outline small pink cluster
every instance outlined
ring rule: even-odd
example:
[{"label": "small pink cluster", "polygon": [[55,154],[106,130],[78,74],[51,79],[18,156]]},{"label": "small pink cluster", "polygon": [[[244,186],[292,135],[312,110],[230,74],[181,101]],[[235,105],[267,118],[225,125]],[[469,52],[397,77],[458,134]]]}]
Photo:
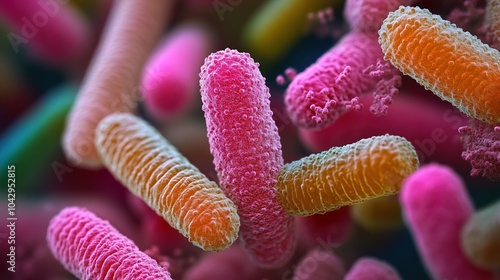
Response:
[{"label": "small pink cluster", "polygon": [[500,180],[500,125],[492,125],[484,123],[478,120],[471,119],[470,124],[459,128],[459,132],[461,135],[461,139],[464,145],[464,151],[461,156],[472,165],[471,176],[476,176],[480,174],[488,178],[496,180]]},{"label": "small pink cluster", "polygon": [[[340,41],[324,54],[313,64],[294,78],[286,90],[285,101],[288,112],[292,120],[297,126],[308,129],[321,129],[332,123],[345,112],[359,110],[363,107],[359,102],[359,96],[371,93],[375,96],[370,110],[374,115],[383,116],[387,114],[388,106],[392,103],[392,99],[398,92],[401,81],[400,72],[389,63],[383,60],[383,54],[379,45],[377,32],[388,13],[403,4],[412,4],[412,0],[383,1],[373,0],[354,0],[347,1],[344,12],[346,18],[352,30],[343,37]],[[279,76],[279,83],[283,83],[283,78]]]}]

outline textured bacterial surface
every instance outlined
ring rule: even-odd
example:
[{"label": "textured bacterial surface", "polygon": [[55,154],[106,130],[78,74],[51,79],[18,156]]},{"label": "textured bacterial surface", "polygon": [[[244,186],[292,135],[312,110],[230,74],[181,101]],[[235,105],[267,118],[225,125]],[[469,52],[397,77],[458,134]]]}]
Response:
[{"label": "textured bacterial surface", "polygon": [[201,70],[200,77],[201,93],[207,126],[209,141],[220,183],[225,192],[236,204],[241,221],[241,236],[247,251],[262,267],[274,267],[283,265],[291,256],[295,247],[294,227],[293,218],[288,215],[280,204],[274,187],[279,171],[283,165],[280,139],[276,125],[273,120],[270,105],[270,94],[258,66],[248,53],[241,53],[235,50],[225,49],[209,56]]},{"label": "textured bacterial surface", "polygon": [[239,220],[234,203],[227,198],[216,184],[208,179],[155,130],[144,121],[127,113],[117,113],[106,117],[99,125],[96,132],[96,145],[104,163],[117,179],[127,187],[131,192],[140,197],[172,226],[178,230],[194,244],[205,250],[212,251],[219,251],[225,249],[235,241],[239,227]]},{"label": "textured bacterial surface", "polygon": [[419,163],[415,148],[405,139],[399,136],[383,135],[361,140],[355,143],[339,147],[334,147],[329,150],[309,156],[285,165],[279,175],[276,187],[281,201],[287,211],[296,215],[310,215],[334,210],[342,206],[355,204],[370,199],[399,192],[400,186],[404,178],[416,170]]},{"label": "textured bacterial surface", "polygon": [[435,164],[431,164],[422,167],[405,180],[401,191],[400,198],[405,220],[413,236],[417,248],[426,267],[433,279],[493,279],[493,273],[477,268],[466,258],[460,244],[460,233],[467,220],[471,218],[474,211],[473,206],[461,179],[453,170],[446,166]]},{"label": "textured bacterial surface", "polygon": [[469,116],[491,124],[500,123],[500,52],[483,43],[476,37],[436,15],[431,14],[427,9],[421,9],[417,7],[400,7],[397,11],[391,12],[384,22],[379,32],[379,41],[385,55],[384,59],[388,60],[403,73],[410,76],[442,99],[449,102]]},{"label": "textured bacterial surface", "polygon": [[49,225],[47,235],[47,242],[53,254],[63,265],[69,271],[80,279],[117,279],[125,280],[146,279],[150,280],[171,279],[170,273],[155,260],[144,253],[129,239],[121,234],[106,221],[99,218],[92,213],[85,209],[76,207],[69,207],[64,209],[52,219]]}]

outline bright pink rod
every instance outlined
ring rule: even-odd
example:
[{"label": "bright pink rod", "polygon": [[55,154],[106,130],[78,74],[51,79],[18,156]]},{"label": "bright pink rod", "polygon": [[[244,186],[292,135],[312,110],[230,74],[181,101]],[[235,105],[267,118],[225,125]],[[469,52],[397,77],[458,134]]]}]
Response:
[{"label": "bright pink rod", "polygon": [[144,253],[130,240],[121,234],[107,222],[97,217],[86,209],[75,207],[69,207],[64,209],[52,219],[48,227],[47,238],[48,244],[53,254],[63,265],[69,271],[80,279],[135,279],[171,279],[170,273],[153,259]]},{"label": "bright pink rod", "polygon": [[143,66],[150,52],[158,39],[166,21],[173,1],[146,1],[122,0],[115,3],[101,41],[83,82],[76,102],[69,115],[63,139],[63,147],[67,158],[75,164],[90,168],[97,168],[102,166],[94,144],[95,130],[100,120],[112,113],[133,111],[140,97],[139,82]]},{"label": "bright pink rod", "polygon": [[463,181],[452,169],[442,165],[431,164],[421,168],[407,178],[403,184],[400,196],[403,211],[406,222],[413,235],[414,240],[422,258],[431,276],[435,279],[494,279],[492,272],[479,269],[469,262],[461,248],[460,239],[461,231],[468,219],[470,219],[474,211],[472,203],[466,191]]},{"label": "bright pink rod", "polygon": [[232,199],[237,207],[241,222],[240,235],[247,251],[261,267],[279,267],[290,259],[295,247],[294,222],[293,218],[287,215],[276,194],[275,186],[278,174],[283,165],[280,139],[277,128],[273,120],[270,105],[270,94],[258,66],[248,53],[241,53],[235,50],[225,49],[207,57],[200,73],[201,92],[210,145],[221,186],[228,197]]},{"label": "bright pink rod", "polygon": [[155,117],[161,120],[178,115],[189,109],[198,93],[198,74],[200,69],[203,64],[204,58],[210,54],[213,43],[209,31],[200,24],[194,23],[181,25],[171,32],[170,32],[151,57],[145,67],[142,80],[143,94],[148,111]]}]

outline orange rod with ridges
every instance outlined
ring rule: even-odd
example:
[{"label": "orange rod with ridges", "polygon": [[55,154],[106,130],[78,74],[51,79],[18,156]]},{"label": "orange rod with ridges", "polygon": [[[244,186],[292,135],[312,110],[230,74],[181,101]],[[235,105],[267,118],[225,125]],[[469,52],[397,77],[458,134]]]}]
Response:
[{"label": "orange rod with ridges", "polygon": [[491,124],[500,123],[500,52],[483,43],[476,37],[424,9],[416,7],[401,7],[388,15],[379,31],[379,42],[385,55],[384,59],[388,60],[403,73],[410,76],[442,99],[448,101],[464,113],[469,116]]},{"label": "orange rod with ridges", "polygon": [[334,147],[326,151],[308,156],[301,159],[285,165],[278,176],[277,191],[280,200],[287,212],[296,215],[309,215],[331,211],[343,206],[355,204],[374,198],[399,192],[403,179],[417,169],[419,163],[415,148],[403,137],[387,135],[377,136],[361,140],[355,143],[339,147]]},{"label": "orange rod with ridges", "polygon": [[177,229],[195,245],[205,250],[212,251],[219,251],[225,249],[236,240],[240,224],[235,205],[227,198],[216,184],[207,178],[154,129],[144,121],[128,113],[115,113],[107,117],[100,122],[96,131],[96,146],[103,162],[119,181],[125,185],[130,191],[141,198],[173,227]]}]

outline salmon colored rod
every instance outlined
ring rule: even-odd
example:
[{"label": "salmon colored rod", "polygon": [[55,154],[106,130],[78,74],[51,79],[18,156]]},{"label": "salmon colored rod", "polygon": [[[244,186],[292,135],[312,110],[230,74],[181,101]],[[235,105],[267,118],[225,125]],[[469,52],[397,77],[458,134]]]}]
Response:
[{"label": "salmon colored rod", "polygon": [[207,178],[154,129],[144,121],[128,113],[115,113],[102,120],[96,131],[96,145],[104,164],[122,184],[126,186],[132,193],[141,198],[173,227],[186,237],[195,245],[207,251],[219,251],[225,249],[236,240],[239,227],[239,220],[234,203],[226,197],[218,186]]},{"label": "salmon colored rod", "polygon": [[50,221],[47,232],[47,242],[53,254],[67,270],[80,279],[115,279],[119,280],[146,279],[156,280],[163,279],[172,279],[166,268],[159,265],[156,260],[144,253],[129,239],[121,234],[107,221],[103,220],[84,208],[72,207],[66,207]]},{"label": "salmon colored rod", "polygon": [[421,9],[417,7],[400,7],[397,11],[391,12],[385,20],[379,32],[379,42],[385,55],[384,59],[389,61],[404,74],[408,75],[442,99],[449,102],[470,117],[492,124],[500,123],[500,52],[483,43],[476,37],[466,32],[438,16],[431,13],[426,9]]},{"label": "salmon colored rod", "polygon": [[90,168],[100,168],[101,163],[94,145],[94,132],[100,120],[114,112],[130,112],[135,108],[138,97],[138,87],[143,65],[158,39],[166,21],[173,1],[145,1],[124,0],[115,2],[110,18],[96,53],[86,74],[76,102],[69,116],[63,138],[63,147],[67,158],[75,164]]},{"label": "salmon colored rod", "polygon": [[305,216],[334,210],[342,206],[360,203],[370,199],[399,192],[402,181],[410,174],[416,170],[419,164],[417,154],[414,147],[403,137],[387,135],[377,136],[366,139],[341,147],[334,147],[326,151],[308,156],[301,159],[285,165],[278,176],[277,191],[280,200],[288,213],[295,215],[301,215]]}]

